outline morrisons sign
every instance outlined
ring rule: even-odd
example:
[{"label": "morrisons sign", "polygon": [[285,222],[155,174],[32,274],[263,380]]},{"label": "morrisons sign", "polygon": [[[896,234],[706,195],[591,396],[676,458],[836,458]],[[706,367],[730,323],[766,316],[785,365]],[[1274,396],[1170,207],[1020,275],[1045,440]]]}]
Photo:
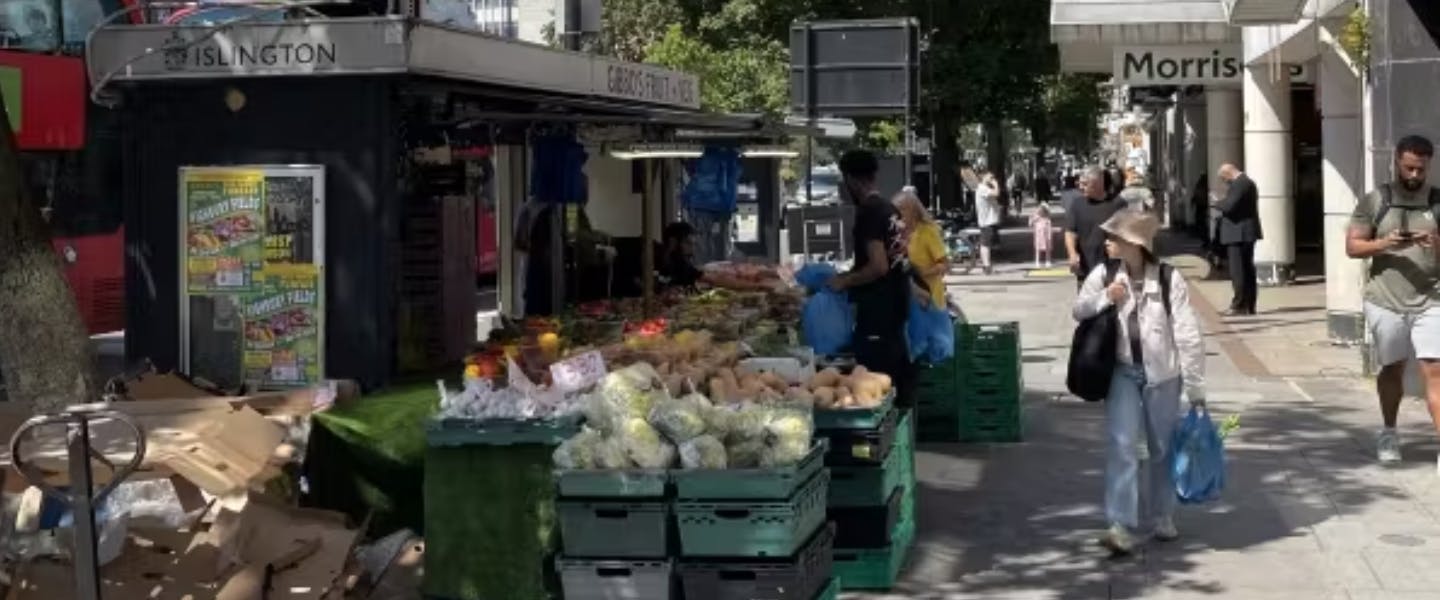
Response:
[{"label": "morrisons sign", "polygon": [[[1185,45],[1117,47],[1114,51],[1114,73],[1118,84],[1140,87],[1153,86],[1240,84],[1244,73],[1241,45],[1236,44],[1224,45]],[[1301,65],[1288,65],[1291,83],[1305,83],[1310,81],[1310,70]]]}]

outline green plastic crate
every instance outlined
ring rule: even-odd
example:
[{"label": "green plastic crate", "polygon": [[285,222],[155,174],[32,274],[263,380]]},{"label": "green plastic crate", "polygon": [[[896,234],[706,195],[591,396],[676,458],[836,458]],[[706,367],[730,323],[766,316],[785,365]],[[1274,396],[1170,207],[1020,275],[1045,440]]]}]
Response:
[{"label": "green plastic crate", "polygon": [[662,469],[630,469],[626,470],[556,470],[555,474],[559,496],[575,498],[658,498],[666,496],[670,476],[669,471]]},{"label": "green plastic crate", "polygon": [[499,446],[536,444],[556,446],[577,434],[579,430],[581,416],[569,416],[552,419],[531,419],[527,420],[505,419],[472,420],[458,419],[438,419],[430,421],[426,427],[426,440],[429,447],[459,447],[477,445]]},{"label": "green plastic crate", "polygon": [[892,535],[891,546],[881,549],[834,549],[834,571],[844,590],[888,591],[894,586],[899,577],[914,540],[915,524],[913,520],[902,520]]},{"label": "green plastic crate", "polygon": [[813,413],[815,429],[873,429],[881,425],[893,407],[894,393],[893,390],[885,396],[879,405],[873,408],[833,410],[826,410],[816,409]]},{"label": "green plastic crate", "polygon": [[670,505],[666,502],[636,503],[557,500],[556,507],[560,522],[563,552],[567,558],[662,558],[668,556]]},{"label": "green plastic crate", "polygon": [[1018,322],[977,323],[967,323],[957,324],[957,346],[962,352],[971,353],[1019,352],[1020,347],[1020,327]]},{"label": "green plastic crate", "polygon": [[748,501],[734,502],[703,502],[679,501],[674,505],[682,557],[789,557],[825,522],[829,475],[828,470],[822,470],[787,500],[767,502]]},{"label": "green plastic crate", "polygon": [[1022,415],[1019,405],[1001,407],[967,407],[961,415],[959,425],[959,442],[993,442],[997,443],[1018,442],[1022,440]]},{"label": "green plastic crate", "polygon": [[797,464],[783,467],[744,469],[696,469],[672,471],[671,478],[674,482],[677,498],[688,501],[733,500],[773,500],[790,498],[800,488],[824,468],[824,459],[829,447],[826,438],[816,438],[812,450]]},{"label": "green plastic crate", "polygon": [[830,480],[828,498],[828,505],[834,507],[859,507],[883,505],[895,488],[900,486],[908,465],[910,449],[900,447],[897,442],[882,465],[858,466],[838,466],[830,467]]},{"label": "green plastic crate", "polygon": [[838,577],[832,577],[823,589],[819,593],[814,600],[838,600],[841,592],[843,588]]}]

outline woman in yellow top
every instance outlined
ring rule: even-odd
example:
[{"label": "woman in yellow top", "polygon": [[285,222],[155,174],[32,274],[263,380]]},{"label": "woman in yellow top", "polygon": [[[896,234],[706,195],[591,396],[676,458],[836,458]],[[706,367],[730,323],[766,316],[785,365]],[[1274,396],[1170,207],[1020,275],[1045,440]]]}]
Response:
[{"label": "woman in yellow top", "polygon": [[893,201],[902,219],[909,237],[907,251],[909,260],[917,275],[924,281],[929,292],[932,306],[943,308],[947,305],[944,277],[949,271],[949,263],[941,229],[909,186],[905,190],[896,195]]}]

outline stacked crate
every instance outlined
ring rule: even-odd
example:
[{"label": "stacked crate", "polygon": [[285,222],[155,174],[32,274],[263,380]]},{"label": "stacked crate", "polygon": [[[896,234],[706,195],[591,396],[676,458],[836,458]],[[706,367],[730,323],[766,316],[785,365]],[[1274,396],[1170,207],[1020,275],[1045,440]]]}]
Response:
[{"label": "stacked crate", "polygon": [[1019,325],[1015,322],[997,323],[960,323],[956,325],[956,352],[952,360],[922,367],[917,396],[917,408],[921,417],[918,421],[918,438],[923,441],[946,442],[1012,442],[1021,440],[1021,398],[1023,391],[1022,366]]},{"label": "stacked crate", "polygon": [[1019,322],[963,324],[957,332],[957,345],[962,351],[956,354],[964,358],[959,368],[959,438],[961,442],[1019,442],[1022,437],[1021,398],[1024,390]]},{"label": "stacked crate", "polygon": [[829,473],[824,467],[825,444],[820,443],[797,465],[765,469],[694,470],[559,471],[556,509],[561,530],[563,556],[556,561],[566,600],[667,600],[684,597],[688,600],[828,600],[836,597],[832,568],[834,529],[824,520]]},{"label": "stacked crate", "polygon": [[562,471],[557,473],[557,496],[555,508],[561,531],[562,556],[557,560],[557,569],[566,600],[607,600],[615,598],[638,598],[666,600],[675,596],[674,565],[673,496],[666,470],[636,470],[621,471]]},{"label": "stacked crate", "polygon": [[[880,464],[854,464],[832,467],[832,486],[830,498],[830,514],[840,532],[834,556],[836,576],[846,590],[888,590],[894,587],[914,540],[915,520],[914,416],[912,411],[895,410],[890,412],[891,443]],[[879,525],[863,522],[866,518],[879,521]],[[846,527],[856,528],[855,532],[846,535]],[[883,525],[880,536],[873,533]]]},{"label": "stacked crate", "polygon": [[826,502],[831,474],[824,466],[827,445],[819,441],[809,455],[795,466],[768,469],[690,470],[673,472],[676,492],[675,514],[679,536],[679,571],[685,600],[814,600],[835,597],[832,578],[834,529],[826,520]]}]

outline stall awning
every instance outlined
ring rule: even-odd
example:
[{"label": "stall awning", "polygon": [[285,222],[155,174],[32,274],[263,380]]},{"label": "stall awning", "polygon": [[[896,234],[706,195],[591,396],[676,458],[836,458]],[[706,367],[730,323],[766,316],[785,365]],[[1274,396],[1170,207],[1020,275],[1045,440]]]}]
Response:
[{"label": "stall awning", "polygon": [[1224,0],[1228,21],[1235,25],[1254,25],[1293,24],[1298,20],[1307,4],[1307,0]]},{"label": "stall awning", "polygon": [[101,86],[116,81],[142,81],[260,77],[412,74],[579,97],[590,97],[690,112],[700,108],[699,79],[693,75],[649,65],[624,62],[591,54],[577,53],[401,17],[364,17],[298,20],[279,23],[232,23],[217,27],[172,25],[118,25],[96,30],[87,49],[87,64],[93,82]]},{"label": "stall awning", "polygon": [[1228,23],[1221,0],[1053,0],[1051,15],[1051,40],[1060,46],[1061,68],[1068,72],[1111,73],[1114,65],[1113,49],[1117,46],[1131,46],[1209,44],[1240,41],[1240,31]]}]

